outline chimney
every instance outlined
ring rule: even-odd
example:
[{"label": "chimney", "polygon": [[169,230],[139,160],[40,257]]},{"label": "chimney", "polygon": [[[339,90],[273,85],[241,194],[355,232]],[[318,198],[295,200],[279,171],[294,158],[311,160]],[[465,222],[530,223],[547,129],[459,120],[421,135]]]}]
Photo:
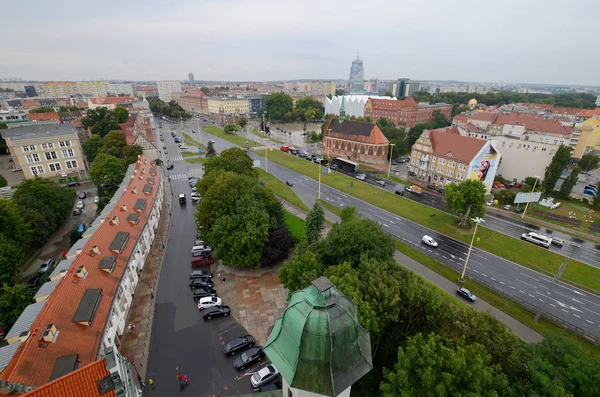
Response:
[{"label": "chimney", "polygon": [[114,226],[115,225],[119,225],[119,218],[116,216],[115,216],[111,219],[110,224]]},{"label": "chimney", "polygon": [[128,209],[126,205],[123,205],[119,208],[121,208],[121,211],[128,211]]}]

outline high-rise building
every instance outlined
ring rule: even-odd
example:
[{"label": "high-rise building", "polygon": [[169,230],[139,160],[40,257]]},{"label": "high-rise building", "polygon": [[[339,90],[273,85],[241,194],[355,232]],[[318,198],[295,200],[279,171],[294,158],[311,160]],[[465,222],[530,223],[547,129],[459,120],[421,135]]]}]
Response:
[{"label": "high-rise building", "polygon": [[181,85],[179,81],[157,81],[157,87],[158,93],[160,100],[167,103],[171,101],[171,92],[181,92]]},{"label": "high-rise building", "polygon": [[363,61],[359,58],[359,54],[357,54],[357,58],[351,62],[352,64],[349,79],[348,86],[350,93],[364,93],[364,72]]},{"label": "high-rise building", "polygon": [[600,95],[598,95],[596,100],[595,102],[596,106],[599,106],[600,108]]},{"label": "high-rise building", "polygon": [[34,86],[24,86],[27,97],[36,97],[38,96]]},{"label": "high-rise building", "polygon": [[194,78],[194,74],[190,72],[188,75],[188,80],[190,84],[194,84],[195,80]]}]

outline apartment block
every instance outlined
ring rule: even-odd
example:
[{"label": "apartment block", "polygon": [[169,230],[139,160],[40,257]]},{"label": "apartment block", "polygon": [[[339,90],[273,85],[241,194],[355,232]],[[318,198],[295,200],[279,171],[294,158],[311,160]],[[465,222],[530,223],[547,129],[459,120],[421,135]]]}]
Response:
[{"label": "apartment block", "polygon": [[183,109],[190,113],[198,113],[208,115],[208,100],[207,96],[204,92],[197,90],[186,90],[181,92],[175,92],[171,93],[171,99],[178,103]]},{"label": "apartment block", "polygon": [[441,103],[431,105],[427,104],[419,104],[411,97],[407,97],[406,99],[400,100],[369,98],[365,105],[364,115],[374,120],[385,118],[393,122],[398,126],[409,128],[413,127],[418,124],[426,123],[434,119],[436,111],[440,111],[447,119],[451,119],[452,105]]},{"label": "apartment block", "polygon": [[157,81],[157,88],[159,99],[166,103],[171,102],[171,94],[174,92],[182,92],[180,81]]},{"label": "apartment block", "polygon": [[229,116],[246,116],[250,113],[249,104],[249,100],[246,98],[224,98],[208,97],[208,109],[210,117]]},{"label": "apartment block", "polygon": [[325,96],[330,95],[332,96],[335,95],[336,87],[336,82],[312,82],[311,87],[311,95],[316,98]]}]

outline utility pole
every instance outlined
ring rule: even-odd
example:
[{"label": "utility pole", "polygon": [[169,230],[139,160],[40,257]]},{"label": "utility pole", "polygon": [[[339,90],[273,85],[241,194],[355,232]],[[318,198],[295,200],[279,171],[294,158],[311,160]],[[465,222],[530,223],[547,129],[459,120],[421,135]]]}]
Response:
[{"label": "utility pole", "polygon": [[[565,259],[559,268],[559,269],[557,273],[554,277],[551,282],[552,286],[561,276],[566,266],[570,259],[570,258],[566,257]],[[537,323],[541,315],[542,310],[546,303],[548,299],[548,297],[546,297],[546,298],[536,313],[533,322]],[[550,291],[546,294],[550,295]]]},{"label": "utility pole", "polygon": [[199,118],[197,118],[196,121],[197,125],[197,129],[199,141],[200,145],[202,143],[201,140],[201,132],[199,124]]}]

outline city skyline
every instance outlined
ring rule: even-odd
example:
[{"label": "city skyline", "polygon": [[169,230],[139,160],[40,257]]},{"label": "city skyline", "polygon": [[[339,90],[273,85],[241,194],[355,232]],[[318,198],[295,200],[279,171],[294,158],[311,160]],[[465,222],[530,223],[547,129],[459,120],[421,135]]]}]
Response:
[{"label": "city skyline", "polygon": [[[182,1],[172,4],[135,1],[124,4],[113,2],[101,6],[69,1],[54,4],[35,1],[30,4],[14,3],[5,5],[5,15],[26,15],[31,26],[24,30],[24,18],[8,18],[0,29],[11,42],[3,51],[0,76],[37,80],[183,80],[192,69],[197,80],[228,81],[268,81],[302,79],[347,79],[349,65],[359,50],[364,64],[365,78],[393,79],[406,76],[416,80],[446,80],[599,86],[600,78],[592,65],[600,63],[600,53],[591,50],[600,30],[593,18],[600,10],[600,4],[578,0],[567,9],[557,1],[549,1],[542,10],[533,2],[506,1],[501,9],[491,10],[479,2],[463,2],[460,8],[437,0],[427,3],[391,4],[379,1],[348,7],[346,3],[334,1],[324,5],[311,0],[300,9],[289,2],[262,1],[250,4],[236,0],[198,4]],[[331,15],[343,23],[332,23]]]}]

